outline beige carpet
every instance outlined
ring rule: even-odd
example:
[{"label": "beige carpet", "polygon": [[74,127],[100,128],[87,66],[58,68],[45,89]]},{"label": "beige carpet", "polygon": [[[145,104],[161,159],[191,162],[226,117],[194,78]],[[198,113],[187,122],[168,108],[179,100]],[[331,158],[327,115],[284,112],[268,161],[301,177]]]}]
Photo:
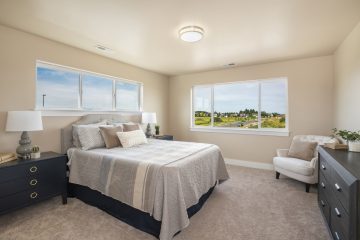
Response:
[{"label": "beige carpet", "polygon": [[[226,240],[254,240],[306,240],[330,239],[316,202],[316,189],[312,188],[310,193],[305,193],[303,184],[286,178],[276,180],[273,172],[269,171],[229,166],[231,179],[216,187],[212,195],[201,210],[190,219],[190,226],[177,235],[173,240],[198,240],[203,239]],[[59,197],[0,217],[0,240],[30,239],[39,240],[45,239],[100,240],[104,239],[125,240],[134,240],[138,239],[151,240],[155,238],[132,227],[114,218],[100,210],[85,204],[79,200],[70,198],[67,205],[62,205]]]}]

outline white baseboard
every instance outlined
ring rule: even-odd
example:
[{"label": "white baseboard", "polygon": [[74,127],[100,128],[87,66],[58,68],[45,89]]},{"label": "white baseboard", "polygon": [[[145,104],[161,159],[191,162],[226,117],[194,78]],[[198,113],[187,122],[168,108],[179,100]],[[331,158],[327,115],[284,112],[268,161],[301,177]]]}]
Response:
[{"label": "white baseboard", "polygon": [[249,161],[239,160],[235,159],[225,158],[225,163],[231,165],[239,166],[251,168],[261,169],[268,170],[274,170],[273,164],[268,163],[264,163]]}]

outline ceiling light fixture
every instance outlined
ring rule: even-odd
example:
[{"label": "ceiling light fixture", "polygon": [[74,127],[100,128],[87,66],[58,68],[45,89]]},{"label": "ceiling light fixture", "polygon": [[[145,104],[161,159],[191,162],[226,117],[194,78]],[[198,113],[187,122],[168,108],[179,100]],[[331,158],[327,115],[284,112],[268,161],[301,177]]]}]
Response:
[{"label": "ceiling light fixture", "polygon": [[188,26],[181,28],[179,31],[179,38],[186,42],[195,42],[199,41],[203,38],[204,32],[203,28],[196,26]]}]

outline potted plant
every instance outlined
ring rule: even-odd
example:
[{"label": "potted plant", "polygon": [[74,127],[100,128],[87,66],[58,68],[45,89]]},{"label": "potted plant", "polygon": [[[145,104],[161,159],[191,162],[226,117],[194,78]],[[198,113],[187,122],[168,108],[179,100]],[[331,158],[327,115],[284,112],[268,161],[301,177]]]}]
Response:
[{"label": "potted plant", "polygon": [[159,135],[160,133],[160,127],[161,126],[157,125],[155,127],[155,135]]},{"label": "potted plant", "polygon": [[358,152],[360,152],[360,131],[339,130],[335,128],[333,130],[333,134],[340,137],[347,142],[349,149],[349,151]]},{"label": "potted plant", "polygon": [[32,147],[32,148],[31,158],[38,159],[36,158],[40,158],[40,150],[39,146],[35,145]]}]

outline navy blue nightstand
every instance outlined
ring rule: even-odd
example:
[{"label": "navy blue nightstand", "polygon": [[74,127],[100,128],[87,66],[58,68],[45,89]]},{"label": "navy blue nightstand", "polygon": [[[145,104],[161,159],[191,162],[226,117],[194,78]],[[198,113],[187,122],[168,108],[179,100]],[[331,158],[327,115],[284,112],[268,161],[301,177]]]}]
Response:
[{"label": "navy blue nightstand", "polygon": [[155,135],[154,137],[155,139],[164,140],[170,140],[170,141],[174,140],[173,136],[171,135]]}]

